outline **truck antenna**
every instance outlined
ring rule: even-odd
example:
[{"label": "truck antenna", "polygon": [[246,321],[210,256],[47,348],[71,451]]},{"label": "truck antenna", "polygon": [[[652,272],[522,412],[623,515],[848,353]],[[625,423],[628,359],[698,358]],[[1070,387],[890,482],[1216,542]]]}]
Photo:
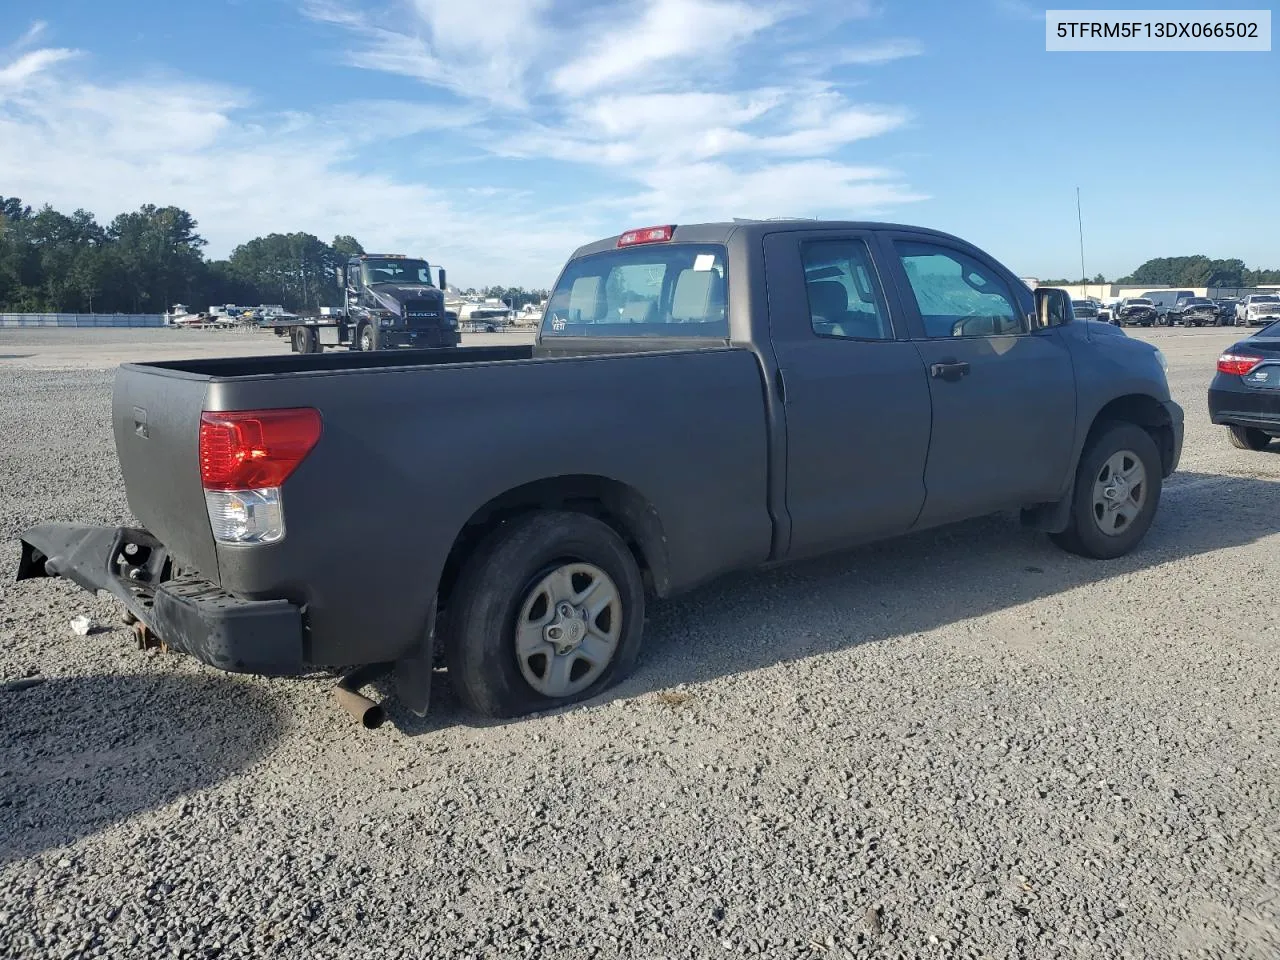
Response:
[{"label": "truck antenna", "polygon": [[1082,277],[1082,285],[1084,288],[1084,294],[1087,298],[1087,276],[1085,265],[1082,219],[1080,196],[1080,189],[1077,185],[1077,207],[1080,250]]}]

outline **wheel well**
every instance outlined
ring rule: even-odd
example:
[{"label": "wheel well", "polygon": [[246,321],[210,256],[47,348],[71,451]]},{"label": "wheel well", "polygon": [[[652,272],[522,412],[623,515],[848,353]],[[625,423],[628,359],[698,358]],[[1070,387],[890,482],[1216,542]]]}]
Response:
[{"label": "wheel well", "polygon": [[1172,473],[1175,441],[1170,414],[1164,405],[1150,396],[1143,394],[1131,394],[1114,399],[1104,406],[1095,417],[1085,442],[1085,448],[1107,423],[1128,422],[1140,426],[1150,434],[1160,453],[1164,477]]},{"label": "wheel well", "polygon": [[605,477],[573,475],[542,479],[513,489],[489,501],[472,515],[457,536],[445,561],[438,592],[440,608],[445,608],[462,566],[480,542],[494,530],[518,516],[534,511],[551,509],[573,511],[596,517],[609,525],[624,539],[637,561],[648,592],[660,596],[668,593],[669,579],[665,539],[657,512],[647,500],[631,487]]}]

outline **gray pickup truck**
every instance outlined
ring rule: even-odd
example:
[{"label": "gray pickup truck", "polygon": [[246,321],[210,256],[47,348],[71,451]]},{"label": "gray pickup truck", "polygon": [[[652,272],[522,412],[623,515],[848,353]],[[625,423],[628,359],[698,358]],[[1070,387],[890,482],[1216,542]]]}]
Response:
[{"label": "gray pickup truck", "polygon": [[19,578],[55,575],[117,596],[142,631],[223,670],[275,674],[336,670],[348,695],[381,670],[394,673],[398,695],[411,710],[425,714],[437,645],[462,702],[485,715],[518,715],[591,697],[624,677],[637,658],[648,599],[669,597],[731,571],[805,557],[1011,508],[1070,552],[1105,560],[1130,552],[1146,533],[1181,451],[1184,413],[1170,398],[1162,354],[1107,323],[1075,318],[1063,290],[1031,290],[993,258],[954,236],[916,227],[857,222],[742,221],[639,229],[578,249],[555,283],[535,345],[123,364],[114,387],[113,433],[136,529],[50,524],[23,533]]}]

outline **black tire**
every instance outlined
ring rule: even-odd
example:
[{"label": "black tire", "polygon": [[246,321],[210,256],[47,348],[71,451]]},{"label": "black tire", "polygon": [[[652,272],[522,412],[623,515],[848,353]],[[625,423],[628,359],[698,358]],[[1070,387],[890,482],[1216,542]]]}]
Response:
[{"label": "black tire", "polygon": [[1227,427],[1231,445],[1237,448],[1255,451],[1267,449],[1273,437],[1262,431],[1254,428],[1231,425]]},{"label": "black tire", "polygon": [[[1150,526],[1157,510],[1162,486],[1162,461],[1154,440],[1144,429],[1132,423],[1115,422],[1101,428],[1084,449],[1076,475],[1070,523],[1065,531],[1050,535],[1053,542],[1066,551],[1095,559],[1112,559],[1127,554],[1142,540]],[[1131,451],[1142,463],[1148,488],[1141,511],[1120,534],[1111,535],[1103,532],[1095,520],[1093,490],[1095,480],[1111,456],[1122,451]]]},{"label": "black tire", "polygon": [[[502,525],[480,544],[462,568],[444,613],[441,634],[452,687],[467,708],[490,717],[512,717],[571,704],[594,696],[624,678],[634,666],[641,645],[645,599],[643,582],[638,564],[625,541],[607,524],[586,514],[540,510]],[[610,661],[592,684],[569,696],[549,697],[534,688],[523,674],[514,639],[522,607],[544,575],[567,562],[591,564],[603,571],[612,581],[621,604],[621,629]]]},{"label": "black tire", "polygon": [[379,331],[376,325],[369,323],[364,323],[358,328],[356,336],[356,349],[363,351],[375,351],[379,349],[380,345]]},{"label": "black tire", "polygon": [[302,354],[308,354],[321,352],[317,330],[306,326],[296,326],[293,330],[293,348],[295,352]]}]

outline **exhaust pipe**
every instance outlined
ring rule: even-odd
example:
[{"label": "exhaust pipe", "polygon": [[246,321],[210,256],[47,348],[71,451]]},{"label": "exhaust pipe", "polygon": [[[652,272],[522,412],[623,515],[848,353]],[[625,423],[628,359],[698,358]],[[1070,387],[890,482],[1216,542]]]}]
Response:
[{"label": "exhaust pipe", "polygon": [[367,729],[376,729],[385,721],[385,711],[382,705],[360,693],[359,689],[387,671],[386,665],[374,664],[354,669],[342,677],[335,686],[334,691],[335,697],[340,706],[355,718]]}]

